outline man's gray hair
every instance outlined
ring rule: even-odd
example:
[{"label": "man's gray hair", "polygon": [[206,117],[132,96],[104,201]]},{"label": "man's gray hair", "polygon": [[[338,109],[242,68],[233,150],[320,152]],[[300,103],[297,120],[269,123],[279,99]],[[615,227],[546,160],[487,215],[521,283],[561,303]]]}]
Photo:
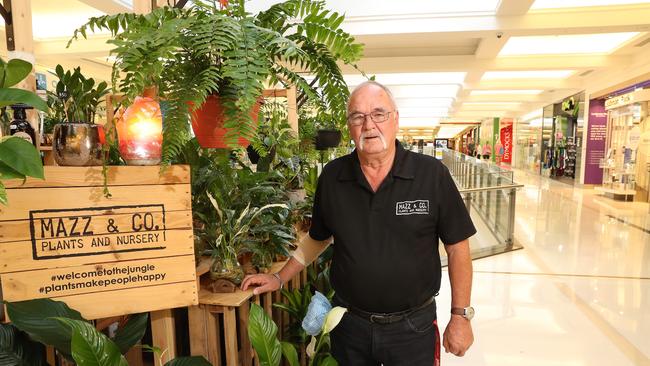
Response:
[{"label": "man's gray hair", "polygon": [[369,86],[376,86],[380,88],[385,91],[389,98],[392,104],[394,109],[397,109],[397,105],[394,97],[392,93],[389,88],[382,84],[376,81],[372,80],[368,80],[363,82],[355,87],[351,93],[346,106],[346,110],[349,114],[350,102],[354,94],[360,90]]}]

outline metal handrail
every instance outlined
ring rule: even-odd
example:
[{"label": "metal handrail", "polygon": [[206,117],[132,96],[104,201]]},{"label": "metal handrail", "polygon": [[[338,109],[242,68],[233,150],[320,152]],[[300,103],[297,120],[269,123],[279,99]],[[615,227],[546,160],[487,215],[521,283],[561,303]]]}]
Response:
[{"label": "metal handrail", "polygon": [[471,193],[485,191],[501,190],[506,189],[515,189],[522,188],[525,186],[521,184],[509,184],[511,185],[493,186],[489,187],[469,188],[463,189],[459,189],[459,193],[463,194],[466,193]]}]

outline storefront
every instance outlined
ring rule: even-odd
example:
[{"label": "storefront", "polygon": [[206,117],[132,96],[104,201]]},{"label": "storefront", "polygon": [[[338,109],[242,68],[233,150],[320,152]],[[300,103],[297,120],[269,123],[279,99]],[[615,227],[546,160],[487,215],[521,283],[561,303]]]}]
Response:
[{"label": "storefront", "polygon": [[542,120],[541,151],[540,171],[542,175],[570,184],[574,184],[576,176],[580,176],[581,172],[579,170],[581,158],[583,119],[581,111],[584,107],[584,92],[564,99],[559,103],[547,106],[543,110]]},{"label": "storefront", "polygon": [[647,201],[648,197],[648,190],[650,155],[650,122],[648,122],[648,109],[650,105],[650,89],[642,89],[607,99],[604,104],[607,115],[607,122],[604,158],[599,162],[602,169],[602,186],[595,189],[612,197],[621,199]]},{"label": "storefront", "polygon": [[516,141],[514,145],[514,167],[538,174],[540,171],[541,151],[542,127],[542,109],[532,114],[522,121],[516,122],[515,128]]}]

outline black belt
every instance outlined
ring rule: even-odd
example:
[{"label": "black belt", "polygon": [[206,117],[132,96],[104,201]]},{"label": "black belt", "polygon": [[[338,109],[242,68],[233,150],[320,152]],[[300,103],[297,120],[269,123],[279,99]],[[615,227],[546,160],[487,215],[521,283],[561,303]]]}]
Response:
[{"label": "black belt", "polygon": [[435,296],[430,297],[429,299],[419,306],[407,310],[390,313],[375,313],[362,310],[352,306],[343,301],[337,296],[335,296],[337,302],[339,302],[342,306],[346,307],[348,311],[372,323],[383,324],[391,324],[402,320],[413,313],[426,307],[435,302]]}]

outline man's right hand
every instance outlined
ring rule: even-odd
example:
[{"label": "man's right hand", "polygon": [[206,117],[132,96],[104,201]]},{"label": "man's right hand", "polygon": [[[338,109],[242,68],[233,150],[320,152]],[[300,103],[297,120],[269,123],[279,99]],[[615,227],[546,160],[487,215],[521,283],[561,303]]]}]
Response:
[{"label": "man's right hand", "polygon": [[281,284],[278,278],[271,274],[257,274],[253,275],[249,275],[245,277],[241,285],[242,290],[247,290],[249,286],[258,286],[253,290],[253,294],[256,295],[262,294],[271,291],[275,291],[279,289]]}]

